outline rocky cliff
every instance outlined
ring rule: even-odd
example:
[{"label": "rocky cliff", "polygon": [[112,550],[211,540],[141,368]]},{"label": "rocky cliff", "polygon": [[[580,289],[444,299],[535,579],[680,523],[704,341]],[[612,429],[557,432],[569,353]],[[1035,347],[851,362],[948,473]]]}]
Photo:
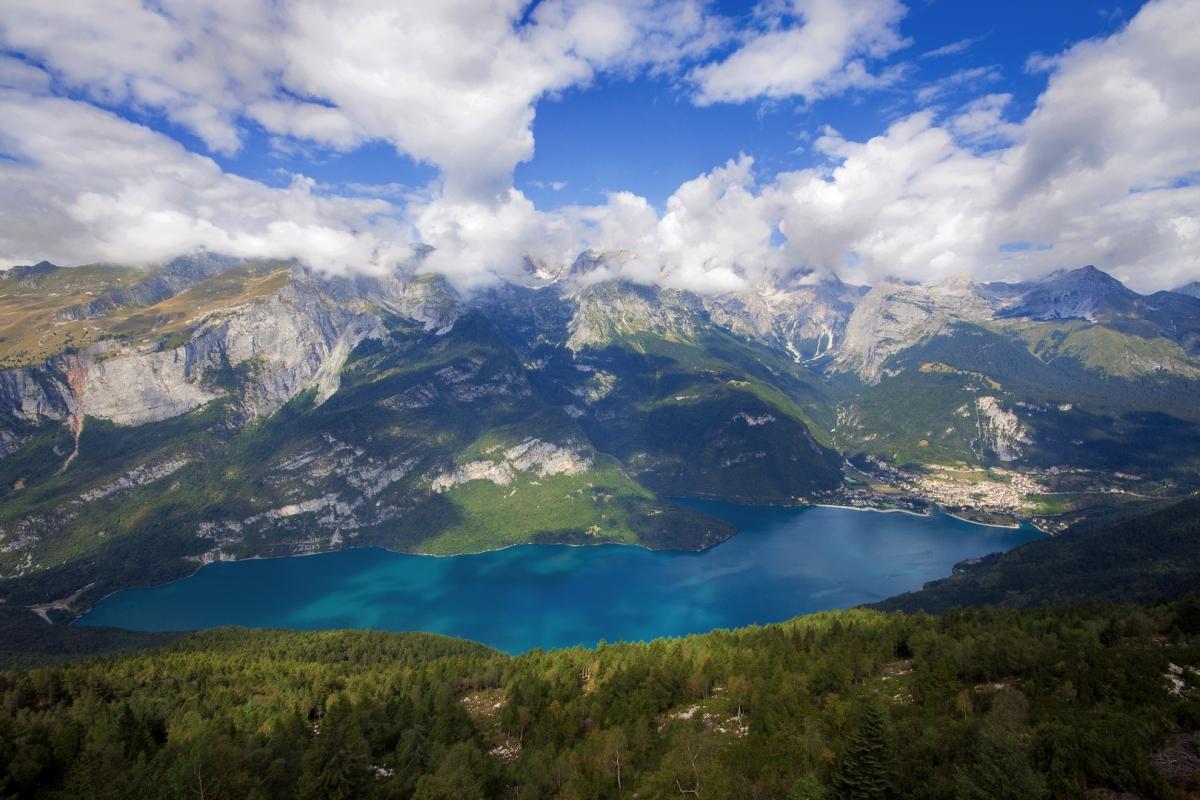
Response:
[{"label": "rocky cliff", "polygon": [[705,547],[729,532],[658,497],[687,494],[754,502],[860,501],[842,479],[847,459],[893,486],[914,508],[929,500],[959,506],[981,493],[1020,495],[1004,508],[1029,509],[1044,486],[1065,487],[1059,496],[1097,497],[1109,474],[1157,493],[1200,485],[1200,300],[1175,291],[1140,296],[1095,270],[1077,270],[1022,284],[979,285],[964,277],[932,286],[885,282],[869,289],[797,272],[727,294],[705,296],[618,280],[621,254],[585,253],[564,271],[533,264],[521,281],[464,295],[414,261],[385,274],[331,276],[288,262],[246,262],[203,254],[149,270],[106,265],[65,269],[42,263],[0,276],[0,425],[0,597],[65,597],[101,573],[100,588],[218,558],[307,552],[364,543],[424,552],[458,552],[526,541],[637,541],[654,546]]}]

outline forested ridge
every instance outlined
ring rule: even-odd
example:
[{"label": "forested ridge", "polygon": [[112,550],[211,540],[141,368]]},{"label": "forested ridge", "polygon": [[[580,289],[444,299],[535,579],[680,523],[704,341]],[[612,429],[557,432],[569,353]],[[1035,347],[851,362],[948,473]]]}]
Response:
[{"label": "forested ridge", "polygon": [[1149,602],[1176,597],[1200,585],[1200,494],[1080,522],[1062,534],[1022,545],[1006,552],[992,554],[971,564],[961,565],[954,576],[927,583],[920,591],[899,594],[875,605],[882,610],[941,612],[957,606],[994,606],[1027,607],[1045,603],[1061,603],[1100,599],[1115,602]]},{"label": "forested ridge", "polygon": [[158,647],[51,666],[0,671],[0,797],[9,798],[509,798],[1072,798],[1103,788],[1143,798],[1180,798],[1186,790],[1156,769],[1156,752],[1200,726],[1200,596],[1148,607],[1093,604],[1026,610],[969,609],[935,616],[856,610],[817,614],[781,624],[669,640],[531,653],[512,658],[472,643],[423,634],[217,630],[185,636]]}]

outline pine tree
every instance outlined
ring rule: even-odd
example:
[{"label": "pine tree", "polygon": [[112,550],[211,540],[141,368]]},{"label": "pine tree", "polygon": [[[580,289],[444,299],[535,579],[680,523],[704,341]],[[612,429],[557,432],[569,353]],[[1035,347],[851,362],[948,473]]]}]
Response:
[{"label": "pine tree", "polygon": [[1042,777],[1032,769],[1015,735],[990,724],[982,726],[972,750],[970,762],[956,768],[955,783],[955,797],[964,800],[1039,800],[1047,795],[1046,784]]},{"label": "pine tree", "polygon": [[891,795],[892,783],[892,751],[890,742],[888,721],[884,713],[876,707],[870,705],[863,714],[856,731],[851,737],[833,780],[833,795],[838,800],[883,800]]},{"label": "pine tree", "polygon": [[370,754],[368,745],[358,726],[351,706],[346,701],[334,701],[323,717],[320,731],[304,758],[304,770],[301,780],[301,795],[306,798],[326,800],[348,800],[365,796],[370,783]]}]

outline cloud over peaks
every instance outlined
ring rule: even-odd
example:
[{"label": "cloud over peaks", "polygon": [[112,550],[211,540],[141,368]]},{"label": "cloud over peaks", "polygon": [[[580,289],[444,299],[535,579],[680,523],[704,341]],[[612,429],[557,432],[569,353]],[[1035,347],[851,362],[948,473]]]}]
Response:
[{"label": "cloud over peaks", "polygon": [[[534,155],[533,123],[538,101],[607,76],[656,76],[685,103],[709,104],[793,98],[809,105],[827,95],[896,79],[905,8],[898,0],[765,0],[742,31],[702,0],[451,0],[426,4],[368,0],[217,0],[202,4],[179,0],[97,0],[88,4],[6,0],[0,60],[0,262],[160,261],[197,246],[241,256],[299,256],[324,269],[382,269],[407,258],[418,241],[435,248],[422,263],[468,288],[522,275],[530,261],[561,267],[585,247],[624,252],[603,267],[613,276],[699,291],[724,291],[802,267],[869,283],[888,276],[930,281],[967,270],[982,279],[1023,277],[1064,266],[1095,262],[1143,290],[1184,284],[1200,273],[1200,4],[1190,0],[1150,0],[1123,30],[1036,60],[1047,86],[1024,117],[994,68],[971,68],[913,93],[875,135],[850,137],[828,127],[812,144],[815,165],[769,174],[750,155],[739,155],[680,185],[661,208],[617,185],[600,204],[543,211],[512,186],[513,168]],[[248,136],[265,134],[288,146],[334,153],[377,141],[438,168],[438,178],[424,188],[315,182],[297,173],[280,188],[231,174],[202,152],[236,152]]]}]

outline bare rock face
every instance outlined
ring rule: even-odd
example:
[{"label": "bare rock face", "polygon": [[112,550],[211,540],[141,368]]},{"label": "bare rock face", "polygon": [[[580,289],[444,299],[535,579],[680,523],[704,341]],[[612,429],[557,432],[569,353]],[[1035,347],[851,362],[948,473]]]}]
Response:
[{"label": "bare rock face", "polygon": [[440,275],[415,274],[410,268],[403,268],[381,275],[361,275],[348,278],[324,278],[323,289],[338,302],[358,307],[374,306],[403,318],[417,322],[427,331],[446,332],[466,311],[466,306],[456,290]]},{"label": "bare rock face", "polygon": [[704,306],[712,320],[736,333],[786,351],[799,363],[814,360],[829,353],[841,344],[848,323],[855,306],[866,292],[865,288],[845,284],[836,279],[806,281],[807,275],[776,285],[765,285],[739,292],[703,297]]},{"label": "bare rock face", "polygon": [[188,346],[183,346],[170,351],[132,355],[85,363],[83,369],[85,376],[78,386],[82,410],[85,415],[125,425],[135,425],[166,419],[192,410],[218,397],[218,393],[204,388],[199,379],[200,373],[195,364],[189,365]]},{"label": "bare rock face", "polygon": [[0,453],[13,450],[19,439],[13,423],[65,420],[78,413],[124,425],[138,425],[182,415],[226,394],[230,390],[229,371],[238,372],[240,411],[248,418],[271,413],[307,387],[316,385],[320,402],[336,392],[341,368],[353,348],[365,338],[380,336],[383,328],[375,316],[332,299],[312,277],[297,269],[290,283],[265,299],[220,311],[204,319],[187,342],[170,350],[105,352],[106,348],[73,357],[60,357],[40,366],[3,371],[0,379]]},{"label": "bare rock face", "polygon": [[77,402],[67,376],[73,360],[69,358],[57,358],[43,364],[0,371],[0,457],[7,456],[20,447],[25,438],[23,432],[27,427],[46,421],[66,421],[76,413]]},{"label": "bare rock face", "polygon": [[855,372],[868,383],[877,383],[882,376],[884,363],[893,355],[943,332],[953,323],[962,321],[977,322],[992,319],[992,307],[968,278],[956,278],[934,286],[884,283],[872,288],[855,309],[848,323],[844,340],[836,358],[836,364],[841,369]]},{"label": "bare rock face", "polygon": [[189,463],[190,459],[184,456],[175,456],[157,463],[140,465],[129,471],[116,480],[83,492],[78,499],[82,502],[92,502],[114,494],[150,484],[174,473]]},{"label": "bare rock face", "polygon": [[331,299],[310,279],[301,276],[267,300],[213,324],[199,333],[189,344],[203,362],[205,371],[231,367],[245,370],[242,406],[248,416],[268,415],[310,385],[318,384],[318,399],[323,400],[336,391],[339,372],[349,354],[364,338],[382,336],[382,327],[376,318],[366,313],[353,311]]},{"label": "bare rock face", "polygon": [[697,321],[705,312],[700,300],[692,294],[668,289],[654,289],[621,282],[605,282],[583,288],[575,295],[576,309],[568,327],[570,333],[565,346],[575,352],[591,347],[604,347],[620,334],[644,332],[688,338],[694,335]]},{"label": "bare rock face", "polygon": [[505,450],[495,459],[481,459],[464,464],[453,470],[436,475],[430,483],[432,491],[440,493],[473,480],[485,480],[500,485],[507,485],[513,482],[519,473],[527,472],[542,477],[553,475],[576,475],[591,469],[594,460],[589,450],[579,443],[571,442],[561,445],[534,438],[530,438]]},{"label": "bare rock face", "polygon": [[1002,462],[1013,462],[1022,455],[1021,445],[1031,444],[1032,440],[1026,427],[1013,412],[1002,408],[996,397],[986,396],[977,398],[976,402],[979,426],[979,440],[981,448],[994,454]]}]

